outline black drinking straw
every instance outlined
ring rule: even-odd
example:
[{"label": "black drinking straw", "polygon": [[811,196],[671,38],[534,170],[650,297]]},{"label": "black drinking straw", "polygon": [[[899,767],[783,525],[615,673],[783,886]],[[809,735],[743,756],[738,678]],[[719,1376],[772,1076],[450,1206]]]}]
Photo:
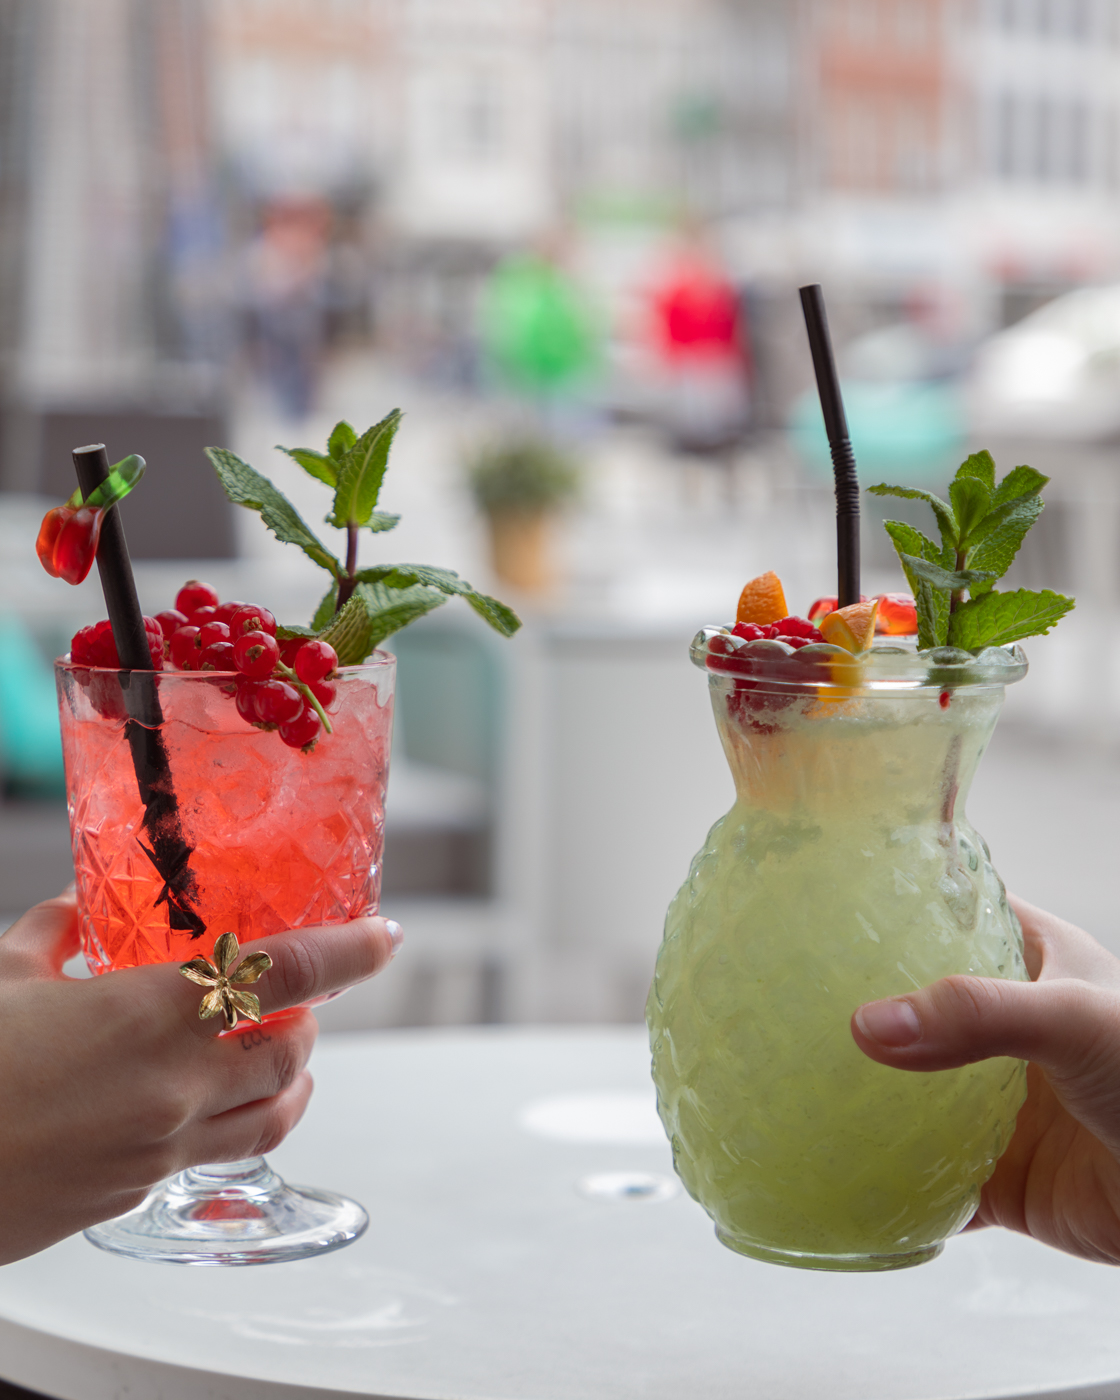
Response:
[{"label": "black drinking straw", "polygon": [[838,606],[843,607],[860,601],[859,488],[855,462],[833,353],[821,285],[813,284],[799,288],[819,394],[834,470],[837,525]]},{"label": "black drinking straw", "polygon": [[[162,735],[163,715],[125,537],[117,508],[110,508],[103,521],[96,561],[122,670],[121,685],[128,714],[126,729],[139,791],[145,810],[143,825],[151,844],[139,843],[165,882],[158,902],[167,902],[170,928],[200,937],[207,928],[193,906],[198,889],[189,861],[193,849],[184,838],[167,752]],[[87,497],[111,472],[104,444],[95,444],[75,449],[72,455],[82,496]]]}]

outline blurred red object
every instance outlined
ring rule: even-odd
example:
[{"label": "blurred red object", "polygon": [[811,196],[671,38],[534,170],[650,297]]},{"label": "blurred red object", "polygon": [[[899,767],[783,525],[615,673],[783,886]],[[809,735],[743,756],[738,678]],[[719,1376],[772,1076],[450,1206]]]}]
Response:
[{"label": "blurred red object", "polygon": [[[904,636],[915,635],[918,630],[916,608],[913,596],[903,593],[887,593],[874,596],[880,603],[876,621],[876,635]],[[817,598],[808,610],[808,619],[815,624],[822,618],[838,608],[838,598],[834,595]],[[860,602],[868,601],[865,595],[861,595]]]}]

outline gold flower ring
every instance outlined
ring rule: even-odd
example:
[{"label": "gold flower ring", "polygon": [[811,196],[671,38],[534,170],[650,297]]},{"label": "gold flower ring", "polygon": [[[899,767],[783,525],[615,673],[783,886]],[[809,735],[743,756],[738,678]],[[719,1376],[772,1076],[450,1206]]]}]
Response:
[{"label": "gold flower ring", "polygon": [[238,963],[240,948],[235,934],[227,931],[216,940],[213,951],[216,965],[200,955],[179,967],[180,974],[197,985],[209,988],[199,1006],[199,1020],[206,1020],[223,1011],[227,1029],[234,1029],[239,1014],[259,1025],[262,1018],[258,997],[249,991],[237,990],[239,986],[255,983],[272,965],[272,958],[265,952],[254,952]]}]

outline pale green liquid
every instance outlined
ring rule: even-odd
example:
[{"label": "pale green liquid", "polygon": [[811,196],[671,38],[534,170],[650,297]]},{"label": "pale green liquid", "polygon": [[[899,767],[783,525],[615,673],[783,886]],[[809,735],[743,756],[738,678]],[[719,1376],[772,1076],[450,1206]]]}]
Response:
[{"label": "pale green liquid", "polygon": [[660,1111],[683,1183],[714,1219],[722,1242],[742,1252],[815,1268],[882,1268],[922,1261],[966,1222],[1012,1130],[1026,1087],[1022,1064],[1004,1058],[937,1074],[914,1074],[877,1065],[862,1054],[851,1037],[850,1016],[865,1001],[906,992],[953,973],[1026,979],[1018,927],[982,841],[963,818],[963,797],[995,721],[1001,692],[957,696],[948,713],[928,699],[858,701],[823,707],[804,701],[774,714],[777,732],[763,736],[727,722],[721,696],[713,696],[740,797],[734,809],[714,827],[670,910],[647,1009]]}]

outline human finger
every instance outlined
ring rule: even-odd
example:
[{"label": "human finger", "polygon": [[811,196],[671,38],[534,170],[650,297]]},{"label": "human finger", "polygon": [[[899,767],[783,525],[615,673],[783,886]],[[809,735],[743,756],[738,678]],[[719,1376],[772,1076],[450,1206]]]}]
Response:
[{"label": "human finger", "polygon": [[268,1154],[280,1144],[302,1117],[313,1090],[313,1080],[305,1068],[284,1091],[269,1098],[247,1103],[207,1119],[197,1120],[184,1132],[180,1149],[183,1167],[208,1162],[236,1161]]},{"label": "human finger", "polygon": [[76,896],[72,887],[53,899],[39,903],[17,920],[0,938],[0,961],[5,979],[59,977],[64,963],[78,951],[79,943]]},{"label": "human finger", "polygon": [[254,987],[264,1014],[308,1003],[371,977],[384,968],[399,948],[403,935],[399,925],[383,918],[368,916],[340,925],[314,927],[291,931],[248,945],[245,951],[266,951],[272,959],[272,966]]},{"label": "human finger", "polygon": [[862,1005],[852,1017],[852,1032],[863,1052],[882,1063],[922,1072],[957,1067],[997,1055],[1031,1060],[1067,1078],[1090,1070],[1101,1052],[1102,1032],[1108,1027],[1119,1029],[1115,999],[1106,991],[1072,978],[1033,983],[956,975],[915,992]]},{"label": "human finger", "polygon": [[1077,977],[1103,985],[1120,986],[1120,962],[1089,934],[1078,927],[1009,893],[1008,899],[1022,926],[1026,964],[1032,980],[1044,980],[1056,977]]},{"label": "human finger", "polygon": [[199,1060],[192,1064],[191,1070],[195,1083],[195,1100],[198,1117],[209,1119],[249,1103],[271,1098],[287,1090],[305,1068],[313,1050],[318,1031],[317,1021],[309,1011],[295,1010],[272,1017],[260,1026],[243,1022],[232,1035],[211,1038]]}]

